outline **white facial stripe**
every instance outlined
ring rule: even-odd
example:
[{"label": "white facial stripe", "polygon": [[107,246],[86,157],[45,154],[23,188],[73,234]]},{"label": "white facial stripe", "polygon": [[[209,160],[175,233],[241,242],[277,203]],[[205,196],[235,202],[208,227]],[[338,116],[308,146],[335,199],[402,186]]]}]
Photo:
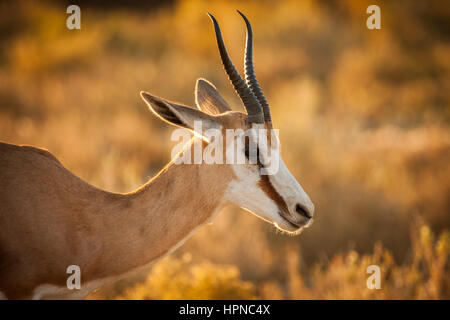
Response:
[{"label": "white facial stripe", "polygon": [[[232,165],[237,178],[230,183],[226,194],[227,200],[232,202],[252,212],[261,218],[272,223],[285,230],[299,230],[294,227],[282,217],[280,215],[280,208],[261,188],[259,184],[261,179],[260,170],[257,166],[245,165]],[[300,185],[287,168],[285,164],[279,156],[278,163],[279,167],[274,174],[268,176],[273,187],[287,205],[290,213],[299,216],[296,212],[296,205],[299,204],[305,208],[311,213],[314,211],[314,206],[308,196]],[[272,152],[268,152],[269,145],[266,139],[257,139],[259,151],[272,156]],[[271,135],[272,139],[271,146],[279,146],[278,136]],[[253,129],[264,129],[264,124],[254,124]],[[293,220],[299,221],[297,218]],[[238,152],[243,152],[239,149]],[[308,224],[312,221],[311,219]]]},{"label": "white facial stripe", "polygon": [[[265,194],[258,185],[260,179],[259,168],[254,166],[234,164],[232,167],[237,178],[230,182],[225,196],[227,200],[234,203],[239,206],[244,208],[265,220],[272,223],[276,220],[281,219],[278,214],[278,207],[276,203]],[[234,148],[234,144],[232,143],[226,148]],[[241,150],[237,150],[237,152],[244,152]]]},{"label": "white facial stripe", "polygon": [[[314,210],[314,206],[309,197],[298,182],[287,168],[279,153],[278,162],[278,170],[273,171],[275,174],[268,175],[270,182],[275,190],[284,200],[291,212],[295,212],[295,206],[299,203],[312,213]],[[258,139],[258,147],[267,154],[269,147],[266,139]],[[278,147],[278,153],[280,144],[279,139],[275,134],[271,134],[272,152],[274,151],[274,148]]]},{"label": "white facial stripe", "polygon": [[260,179],[256,170],[252,173],[241,165],[235,165],[233,167],[240,178],[232,181],[229,185],[225,194],[225,200],[233,203],[243,208],[267,222],[275,224],[279,228],[285,230],[298,231],[294,228],[280,216],[278,205],[263,192],[258,185]]},{"label": "white facial stripe", "polygon": [[314,210],[314,206],[308,195],[306,193],[301,186],[293,176],[286,166],[283,160],[280,157],[279,169],[277,173],[273,175],[269,176],[270,181],[275,189],[285,201],[289,207],[290,211],[294,212],[296,204],[299,203],[307,209],[311,214]]},{"label": "white facial stripe", "polygon": [[[238,180],[233,180],[229,185],[225,196],[226,196],[228,200],[256,214],[265,220],[272,222],[274,218],[273,213],[278,211],[278,208],[274,201],[267,197],[265,193],[257,186],[259,179],[254,178],[258,176],[245,171],[242,167],[242,172],[237,172],[239,176]],[[239,167],[238,165],[233,167]]]}]

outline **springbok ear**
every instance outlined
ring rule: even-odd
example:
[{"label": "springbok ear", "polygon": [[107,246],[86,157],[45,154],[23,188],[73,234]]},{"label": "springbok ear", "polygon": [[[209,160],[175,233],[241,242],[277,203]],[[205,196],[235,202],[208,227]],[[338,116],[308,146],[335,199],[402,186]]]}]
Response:
[{"label": "springbok ear", "polygon": [[[197,128],[203,131],[213,128],[217,129],[221,129],[221,125],[218,121],[217,117],[205,113],[199,110],[188,107],[183,105],[168,101],[162,98],[155,96],[141,90],[141,96],[147,104],[152,112],[164,121],[174,125],[194,131],[198,129]],[[195,126],[195,122],[200,122],[202,126]],[[203,132],[197,132],[201,134]]]},{"label": "springbok ear", "polygon": [[195,101],[198,108],[204,112],[209,114],[214,115],[220,114],[232,110],[229,106],[219,93],[213,84],[206,80],[201,78],[197,80],[195,91]]}]

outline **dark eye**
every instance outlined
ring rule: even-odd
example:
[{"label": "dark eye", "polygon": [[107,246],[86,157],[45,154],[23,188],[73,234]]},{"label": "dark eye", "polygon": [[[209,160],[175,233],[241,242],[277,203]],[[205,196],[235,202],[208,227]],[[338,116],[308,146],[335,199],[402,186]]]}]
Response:
[{"label": "dark eye", "polygon": [[[260,168],[263,167],[264,167],[260,160],[259,148],[257,148],[256,151],[256,157],[257,163],[256,163]],[[250,145],[246,144],[244,150],[245,157],[246,157],[248,161],[250,156],[250,151],[249,146]]]},{"label": "dark eye", "polygon": [[249,158],[249,153],[250,155],[249,147],[250,146],[246,145],[244,151],[245,156],[248,160]]},{"label": "dark eye", "polygon": [[[250,156],[250,142],[249,137],[246,136],[244,140],[244,146],[245,144],[244,152],[245,156],[247,159],[248,160]],[[258,154],[258,151],[257,152]]]}]

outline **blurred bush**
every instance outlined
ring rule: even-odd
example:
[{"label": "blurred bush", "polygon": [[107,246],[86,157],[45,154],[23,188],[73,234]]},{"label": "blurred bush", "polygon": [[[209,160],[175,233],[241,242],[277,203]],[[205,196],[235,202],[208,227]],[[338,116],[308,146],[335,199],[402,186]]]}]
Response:
[{"label": "blurred bush", "polygon": [[[449,297],[450,283],[450,278],[448,274],[448,262],[450,250],[450,233],[444,230],[437,239],[426,224],[416,222],[411,229],[411,238],[412,248],[407,260],[401,264],[396,262],[391,252],[380,244],[375,246],[372,254],[361,255],[352,250],[347,253],[337,255],[326,263],[320,263],[312,268],[308,278],[304,279],[299,273],[297,258],[295,254],[289,257],[288,266],[290,281],[289,297],[295,299],[440,299]],[[366,274],[366,268],[371,265],[380,266],[381,276],[381,289],[375,289],[369,290],[366,285],[366,281],[370,274]]]},{"label": "blurred bush", "polygon": [[145,282],[138,284],[131,288],[127,289],[123,295],[119,296],[119,299],[132,299],[136,300],[147,299],[161,299],[165,300],[176,299],[217,299],[221,300],[232,299],[250,299],[254,298],[254,288],[251,283],[243,281],[239,278],[239,271],[236,266],[224,265],[215,265],[207,262],[199,263],[193,263],[190,255],[186,253],[181,259],[173,259],[169,257],[156,264],[149,274]]},{"label": "blurred bush", "polygon": [[[450,252],[450,231],[443,232],[437,237],[433,234],[428,225],[416,221],[411,228],[411,251],[406,261],[401,264],[396,262],[391,252],[380,244],[376,244],[371,254],[360,255],[354,250],[336,255],[330,259],[305,268],[300,267],[301,257],[298,250],[288,250],[285,259],[285,271],[288,276],[286,284],[271,280],[266,280],[257,285],[240,279],[239,270],[234,266],[213,264],[208,262],[194,262],[190,254],[186,253],[180,258],[166,258],[154,266],[145,280],[127,288],[117,299],[217,299],[221,300],[234,299],[391,299],[441,299],[449,296],[450,286],[450,278],[446,269]],[[380,269],[380,289],[368,289],[366,283],[369,276],[366,272],[369,265],[377,265]],[[90,298],[104,298],[100,293]]]}]

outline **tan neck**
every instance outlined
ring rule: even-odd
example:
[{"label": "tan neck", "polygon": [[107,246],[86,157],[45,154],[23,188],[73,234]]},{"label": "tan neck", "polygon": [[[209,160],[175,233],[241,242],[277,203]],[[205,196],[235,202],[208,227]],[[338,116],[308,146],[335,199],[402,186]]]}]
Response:
[{"label": "tan neck", "polygon": [[92,278],[98,278],[122,274],[149,263],[168,253],[190,235],[199,226],[211,219],[213,214],[222,204],[225,190],[232,177],[231,169],[225,165],[187,164],[176,165],[171,162],[154,178],[136,191],[124,195],[108,194],[111,198],[106,208],[99,208],[104,214],[98,233],[102,235],[100,241],[102,245],[102,259],[90,268],[94,272],[98,272],[98,266],[102,266],[99,270],[104,270],[103,274],[92,274]]}]

